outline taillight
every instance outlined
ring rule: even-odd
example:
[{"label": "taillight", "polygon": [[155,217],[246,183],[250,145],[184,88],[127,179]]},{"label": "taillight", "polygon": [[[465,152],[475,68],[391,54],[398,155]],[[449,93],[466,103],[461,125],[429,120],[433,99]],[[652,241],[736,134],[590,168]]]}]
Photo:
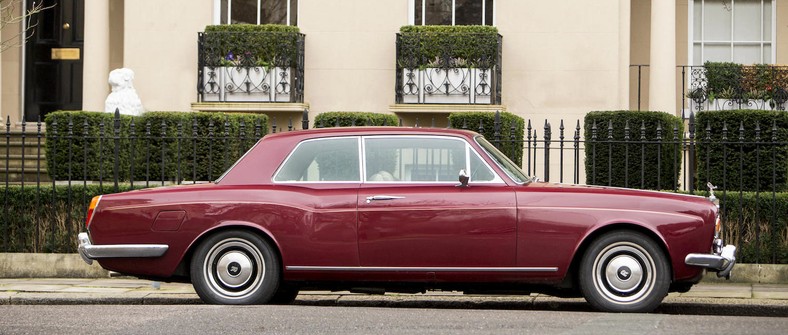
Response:
[{"label": "taillight", "polygon": [[94,211],[98,204],[101,198],[101,196],[96,196],[92,198],[92,199],[89,206],[86,217],[86,229],[90,225],[93,215]]}]

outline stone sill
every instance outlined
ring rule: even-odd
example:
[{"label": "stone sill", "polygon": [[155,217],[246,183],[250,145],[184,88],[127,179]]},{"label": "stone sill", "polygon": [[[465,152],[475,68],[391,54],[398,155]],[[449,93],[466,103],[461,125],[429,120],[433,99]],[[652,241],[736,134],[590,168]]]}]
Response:
[{"label": "stone sill", "polygon": [[243,102],[195,102],[191,104],[191,109],[194,111],[213,112],[234,112],[257,113],[280,112],[303,112],[309,108],[309,104],[305,103],[265,103]]},{"label": "stone sill", "polygon": [[443,113],[466,112],[495,112],[497,111],[506,112],[506,105],[468,104],[394,104],[389,106],[389,111],[393,113]]}]

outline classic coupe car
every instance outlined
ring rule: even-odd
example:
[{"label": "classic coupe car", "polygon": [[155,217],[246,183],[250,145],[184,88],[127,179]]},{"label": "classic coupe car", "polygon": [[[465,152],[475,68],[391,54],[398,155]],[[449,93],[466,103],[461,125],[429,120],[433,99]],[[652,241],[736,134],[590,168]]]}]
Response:
[{"label": "classic coupe car", "polygon": [[163,281],[190,281],[203,302],[215,304],[256,304],[292,302],[300,290],[346,290],[371,293],[449,290],[478,294],[542,292],[559,296],[582,296],[599,311],[640,312],[653,311],[670,291],[686,291],[700,280],[706,268],[728,277],[735,262],[735,246],[722,246],[718,207],[705,197],[616,188],[536,182],[479,134],[465,130],[388,127],[357,127],[308,130],[266,135],[214,183],[155,188],[94,197],[87,212],[87,232],[79,235],[79,252],[87,263],[97,260],[103,268],[125,274]]}]

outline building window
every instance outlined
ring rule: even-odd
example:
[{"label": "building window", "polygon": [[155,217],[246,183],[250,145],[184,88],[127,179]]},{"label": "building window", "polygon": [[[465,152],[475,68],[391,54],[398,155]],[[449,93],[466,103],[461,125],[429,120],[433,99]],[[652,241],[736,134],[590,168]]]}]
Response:
[{"label": "building window", "polygon": [[743,64],[774,63],[774,1],[770,0],[694,0],[691,17],[692,17],[691,32],[692,39],[691,58],[694,65],[700,65],[707,61],[718,62],[733,62]]},{"label": "building window", "polygon": [[412,24],[419,25],[494,25],[494,0],[411,0],[413,3],[413,20]]},{"label": "building window", "polygon": [[220,24],[279,24],[297,26],[298,0],[215,0],[216,11],[219,15],[215,20]]}]

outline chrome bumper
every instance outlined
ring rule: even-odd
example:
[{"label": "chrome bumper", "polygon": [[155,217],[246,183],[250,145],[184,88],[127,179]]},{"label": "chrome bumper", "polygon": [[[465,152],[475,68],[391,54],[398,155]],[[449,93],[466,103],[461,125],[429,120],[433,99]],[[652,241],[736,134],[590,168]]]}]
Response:
[{"label": "chrome bumper", "polygon": [[103,258],[117,258],[140,257],[158,257],[163,255],[168,249],[168,245],[160,244],[125,244],[103,245],[93,245],[87,233],[79,233],[78,238],[79,244],[78,251],[83,260],[88,264],[92,264],[94,259]]},{"label": "chrome bumper", "polygon": [[731,271],[736,261],[735,255],[736,251],[736,247],[732,245],[727,245],[721,248],[722,242],[720,239],[715,239],[715,252],[711,254],[696,254],[698,253],[688,254],[685,258],[685,262],[687,265],[700,266],[716,272],[718,277],[724,277],[729,279]]}]

